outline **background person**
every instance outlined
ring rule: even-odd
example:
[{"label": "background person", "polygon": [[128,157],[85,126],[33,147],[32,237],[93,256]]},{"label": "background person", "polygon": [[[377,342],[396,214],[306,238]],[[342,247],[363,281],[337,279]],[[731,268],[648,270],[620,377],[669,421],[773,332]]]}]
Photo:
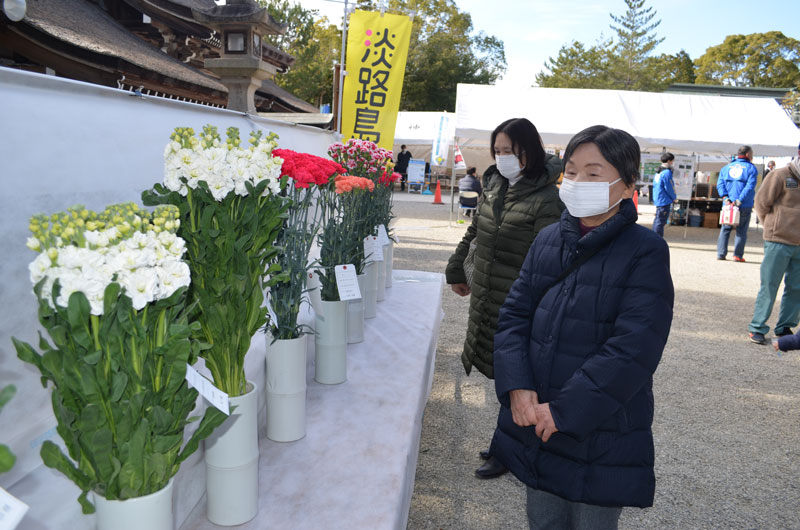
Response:
[{"label": "background person", "polygon": [[[734,204],[738,207],[740,216],[739,224],[736,228],[734,251],[734,262],[745,262],[743,255],[747,237],[747,232],[754,201],[755,191],[758,175],[758,169],[752,164],[753,152],[751,146],[743,145],[738,150],[737,158],[722,168],[719,175],[717,187],[719,196],[723,199],[725,205]],[[730,233],[734,226],[729,225],[722,225],[717,243],[717,260],[726,260]]]},{"label": "background person", "polygon": [[407,172],[409,161],[411,160],[412,156],[410,152],[406,150],[406,145],[402,144],[401,147],[401,151],[396,156],[395,167],[395,171],[401,175],[401,191],[405,190],[407,179]]},{"label": "background person", "polygon": [[759,344],[766,344],[765,334],[770,330],[766,322],[770,317],[781,280],[784,280],[784,290],[774,334],[779,337],[793,334],[791,328],[797,326],[800,318],[800,147],[797,155],[788,166],[770,172],[763,182],[755,198],[755,207],[758,217],[763,220],[764,257],[760,269],[760,287],[756,298],[753,318],[748,327],[750,341]]},{"label": "background person", "polygon": [[[475,166],[468,168],[465,176],[459,181],[458,185],[460,193],[467,192],[476,192],[479,196],[482,192],[481,182],[477,179]],[[471,198],[459,197],[459,202],[461,206],[468,208],[476,208],[478,201],[478,197]],[[465,215],[470,217],[471,210],[466,210]]]},{"label": "background person", "polygon": [[[561,172],[561,164],[559,158],[545,154],[537,128],[527,118],[505,120],[492,132],[490,145],[491,155],[497,163],[488,168],[484,176],[488,181],[472,222],[448,263],[446,270],[446,279],[453,291],[461,296],[471,295],[466,338],[461,360],[468,375],[474,367],[490,379],[494,377],[493,364],[494,337],[499,309],[518,274],[530,246],[537,234],[545,227],[557,221],[564,207],[558,196],[558,189],[555,184]],[[488,461],[475,472],[479,478],[494,478],[508,470],[487,451],[482,451],[480,456]],[[472,285],[467,284],[463,264],[473,240],[476,244]]]},{"label": "background person", "polygon": [[774,160],[770,160],[768,163],[763,176],[766,177],[769,173],[771,171],[775,169],[776,164]]},{"label": "background person", "polygon": [[527,486],[527,510],[530,529],[616,529],[622,506],[651,507],[655,488],[652,424],[654,412],[652,382],[669,334],[673,312],[674,291],[670,274],[669,249],[664,239],[636,223],[638,215],[631,199],[639,172],[640,150],[635,138],[623,131],[595,125],[573,136],[565,151],[565,172],[560,194],[567,208],[558,223],[546,228],[536,239],[500,313],[494,351],[495,383],[501,409],[491,451]]},{"label": "background person", "polygon": [[664,227],[668,220],[672,209],[672,204],[677,201],[677,197],[674,187],[673,173],[674,157],[672,153],[667,152],[661,155],[661,167],[658,174],[655,175],[653,183],[653,201],[656,207],[656,212],[652,228],[654,232],[663,237],[664,233]]}]

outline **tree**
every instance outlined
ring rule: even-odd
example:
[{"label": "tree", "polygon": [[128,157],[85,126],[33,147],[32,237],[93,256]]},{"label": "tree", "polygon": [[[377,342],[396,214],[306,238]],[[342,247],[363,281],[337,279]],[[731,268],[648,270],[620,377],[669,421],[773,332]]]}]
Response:
[{"label": "tree", "polygon": [[610,58],[611,41],[601,41],[587,49],[580,41],[574,41],[569,45],[563,45],[555,59],[551,58],[545,63],[545,67],[550,70],[551,74],[540,72],[536,75],[536,81],[539,86],[553,88],[613,88],[608,72],[608,65]]},{"label": "tree", "polygon": [[316,10],[306,10],[298,4],[291,4],[286,0],[262,0],[261,4],[266,7],[274,19],[288,25],[285,35],[264,37],[267,42],[295,57],[295,62],[288,72],[275,76],[276,84],[302,99],[318,107],[325,103],[332,103],[333,81],[333,63],[339,60],[341,43],[341,30],[332,24],[324,17],[314,20],[317,15]]},{"label": "tree", "polygon": [[794,87],[800,85],[800,41],[791,38],[778,31],[745,35],[729,35],[720,45],[708,48],[695,62],[697,66],[697,83],[784,88]]},{"label": "tree", "polygon": [[652,52],[664,39],[658,37],[655,31],[661,20],[654,20],[656,13],[651,7],[644,8],[645,0],[624,0],[627,7],[626,13],[620,16],[609,14],[613,22],[610,26],[617,39],[606,39],[601,37],[595,45],[587,47],[578,41],[562,46],[557,57],[545,63],[546,70],[535,75],[539,86],[552,87],[597,88],[631,90],[663,90],[672,82],[693,78],[693,65],[684,51],[674,56],[669,55],[653,56]]},{"label": "tree", "polygon": [[611,74],[615,79],[615,83],[621,88],[627,90],[638,90],[650,88],[653,83],[652,77],[654,73],[651,67],[655,64],[647,57],[665,38],[658,38],[654,31],[660,24],[660,20],[651,23],[656,14],[652,7],[644,8],[645,0],[625,0],[627,10],[623,16],[617,16],[610,14],[611,19],[618,25],[609,25],[616,34],[618,39],[615,48],[615,59],[611,63]]}]

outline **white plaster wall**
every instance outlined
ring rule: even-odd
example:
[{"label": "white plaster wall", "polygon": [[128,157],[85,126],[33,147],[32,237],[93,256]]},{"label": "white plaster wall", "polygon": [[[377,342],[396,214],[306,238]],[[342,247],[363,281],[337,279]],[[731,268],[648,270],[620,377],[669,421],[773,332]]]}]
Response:
[{"label": "white plaster wall", "polygon": [[47,393],[41,386],[36,370],[18,360],[11,341],[12,336],[38,345],[36,305],[26,266],[36,255],[25,247],[29,217],[35,214],[61,211],[74,204],[81,204],[99,211],[112,202],[140,201],[141,192],[163,178],[163,150],[173,129],[178,126],[191,126],[198,132],[207,122],[216,125],[222,133],[229,126],[237,126],[244,138],[254,129],[278,132],[280,147],[325,156],[328,145],[339,139],[335,133],[198,105],[152,97],[135,97],[128,92],[0,67],[0,253],[0,387],[13,382],[18,388],[17,396],[0,412],[0,442],[9,445],[19,458],[12,472],[0,476],[0,486],[8,488],[41,464],[38,452],[43,440],[55,435],[54,422]]}]

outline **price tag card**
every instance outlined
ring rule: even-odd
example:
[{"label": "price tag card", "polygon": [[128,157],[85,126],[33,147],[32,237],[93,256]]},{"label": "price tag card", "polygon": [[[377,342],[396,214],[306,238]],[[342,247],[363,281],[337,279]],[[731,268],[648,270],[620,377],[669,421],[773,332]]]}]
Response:
[{"label": "price tag card", "polygon": [[361,294],[359,289],[355,267],[349,263],[345,265],[339,265],[335,266],[335,273],[339,295],[341,301],[361,299]]},{"label": "price tag card", "polygon": [[227,394],[216,387],[207,379],[191,366],[187,362],[186,377],[187,382],[199,392],[207,401],[227,415],[230,415],[229,402],[229,398]]},{"label": "price tag card", "polygon": [[388,235],[385,225],[382,224],[378,226],[378,241],[381,246],[390,244],[391,241]]},{"label": "price tag card", "polygon": [[24,503],[17,499],[2,488],[0,488],[0,530],[14,530],[27,512],[29,507]]},{"label": "price tag card", "polygon": [[378,242],[377,236],[369,236],[364,239],[364,251],[367,263],[372,262],[376,262],[383,261],[383,254],[381,245]]}]

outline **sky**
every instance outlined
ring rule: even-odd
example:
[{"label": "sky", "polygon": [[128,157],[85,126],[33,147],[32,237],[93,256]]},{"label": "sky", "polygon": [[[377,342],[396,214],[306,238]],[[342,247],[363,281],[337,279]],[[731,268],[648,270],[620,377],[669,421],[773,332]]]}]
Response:
[{"label": "sky", "polygon": [[[483,31],[504,41],[508,69],[500,84],[529,86],[535,84],[535,74],[545,69],[544,63],[551,57],[555,58],[562,46],[576,40],[591,46],[601,37],[608,38],[616,36],[609,26],[612,22],[609,13],[622,16],[627,8],[623,0],[454,0],[460,10],[470,13],[475,31]],[[800,40],[800,0],[647,0],[644,6],[653,8],[661,22],[655,31],[664,40],[655,50],[654,54],[674,54],[683,49],[695,60],[709,47],[721,44],[727,35],[781,31],[787,36]],[[316,9],[336,24],[340,24],[344,5],[343,0],[298,0],[305,9]]]}]

